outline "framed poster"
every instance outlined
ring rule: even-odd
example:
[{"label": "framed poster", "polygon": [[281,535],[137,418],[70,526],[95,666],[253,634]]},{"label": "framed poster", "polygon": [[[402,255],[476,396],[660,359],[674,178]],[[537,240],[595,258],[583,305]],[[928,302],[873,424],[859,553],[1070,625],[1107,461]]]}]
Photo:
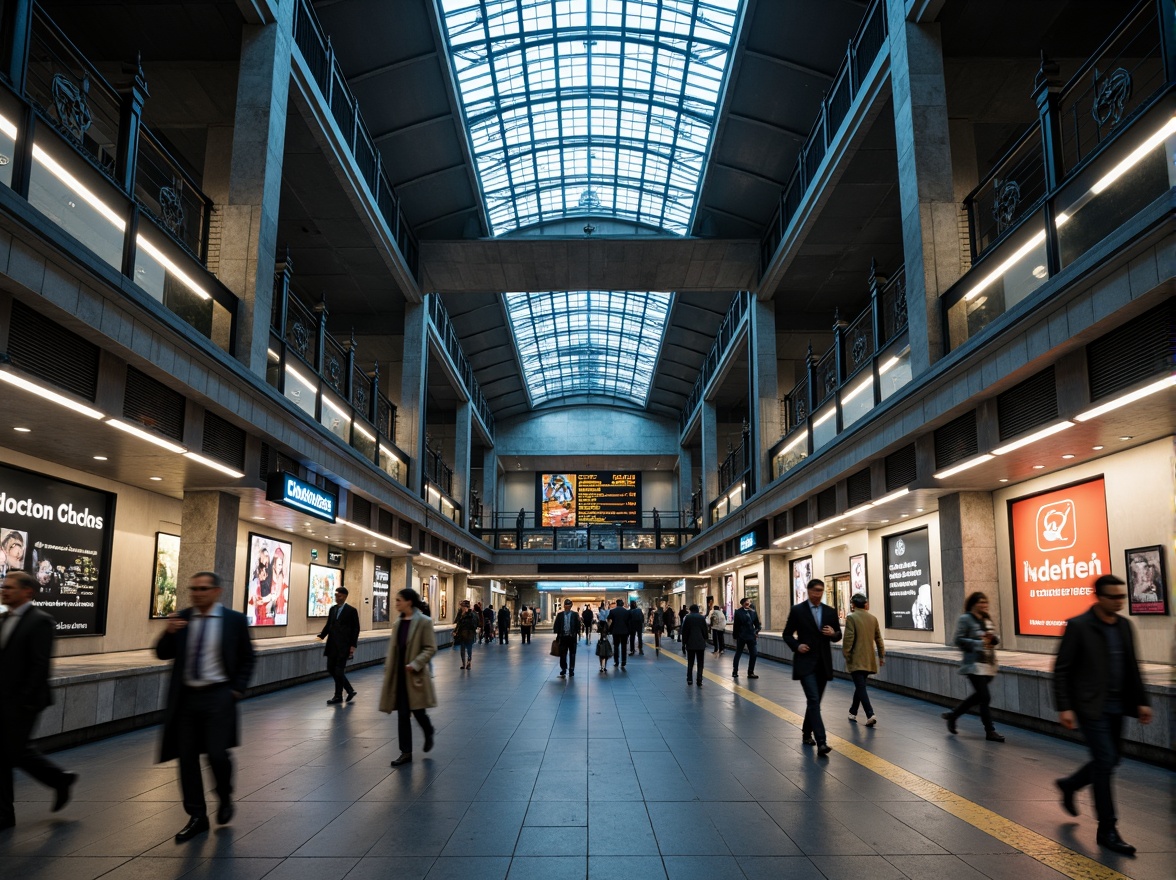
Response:
[{"label": "framed poster", "polygon": [[255,533],[249,533],[247,569],[248,573],[248,587],[246,595],[246,613],[249,626],[285,626],[288,622],[289,580],[292,551],[291,543]]},{"label": "framed poster", "polygon": [[729,623],[733,618],[734,606],[735,576],[731,574],[724,575],[723,590],[723,612]]},{"label": "framed poster", "polygon": [[0,577],[8,571],[22,570],[34,575],[40,585],[35,603],[55,618],[57,636],[104,635],[115,505],[115,495],[31,471],[0,464]]},{"label": "framed poster", "polygon": [[[180,536],[157,531],[156,536],[154,562],[155,560],[151,603],[149,611],[149,618],[164,618],[176,611],[176,594],[178,567],[178,559],[180,548]],[[36,576],[41,580],[41,571]]]},{"label": "framed poster", "polygon": [[812,556],[791,560],[791,576],[793,587],[793,604],[798,604],[807,601],[807,584],[813,577],[813,565]]},{"label": "framed poster", "polygon": [[334,594],[336,589],[343,585],[343,570],[315,564],[310,564],[309,569],[309,584],[307,610],[307,618],[326,618],[329,614],[329,610],[335,603]]},{"label": "framed poster", "polygon": [[1163,548],[1158,545],[1126,550],[1129,614],[1134,615],[1165,615],[1169,614],[1168,603],[1168,589],[1166,583]]},{"label": "framed poster", "polygon": [[868,597],[867,554],[850,556],[850,587],[851,595],[859,593]]},{"label": "framed poster", "polygon": [[1016,629],[1017,634],[1061,637],[1066,620],[1087,610],[1093,600],[1093,582],[1098,576],[1111,573],[1111,563],[1104,477],[1099,477],[1011,500],[1008,504]]},{"label": "framed poster", "polygon": [[390,600],[389,592],[392,559],[386,557],[376,556],[374,560],[374,571],[372,587],[372,623],[389,622]]},{"label": "framed poster", "polygon": [[887,628],[928,631],[934,629],[930,563],[929,534],[927,526],[907,532],[884,537],[884,562],[883,585]]}]

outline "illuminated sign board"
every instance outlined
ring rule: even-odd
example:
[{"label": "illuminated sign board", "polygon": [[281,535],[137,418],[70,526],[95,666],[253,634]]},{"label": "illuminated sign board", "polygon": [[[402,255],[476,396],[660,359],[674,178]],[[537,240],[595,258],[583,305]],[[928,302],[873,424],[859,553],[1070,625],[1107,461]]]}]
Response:
[{"label": "illuminated sign board", "polygon": [[640,474],[633,472],[607,472],[577,473],[539,473],[537,509],[540,527],[565,527],[615,524],[635,526],[640,525]]},{"label": "illuminated sign board", "polygon": [[267,499],[331,523],[336,522],[337,496],[284,472],[277,472],[269,475],[267,482]]}]

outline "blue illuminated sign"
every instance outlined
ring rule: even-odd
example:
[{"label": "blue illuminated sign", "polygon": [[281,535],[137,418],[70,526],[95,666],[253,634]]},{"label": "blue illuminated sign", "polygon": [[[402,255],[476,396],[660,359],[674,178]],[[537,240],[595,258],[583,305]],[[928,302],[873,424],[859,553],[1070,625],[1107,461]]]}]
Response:
[{"label": "blue illuminated sign", "polygon": [[753,531],[739,537],[739,553],[746,553],[757,548],[757,533]]},{"label": "blue illuminated sign", "polygon": [[284,472],[277,472],[269,476],[267,482],[267,499],[331,523],[336,522],[337,496]]}]

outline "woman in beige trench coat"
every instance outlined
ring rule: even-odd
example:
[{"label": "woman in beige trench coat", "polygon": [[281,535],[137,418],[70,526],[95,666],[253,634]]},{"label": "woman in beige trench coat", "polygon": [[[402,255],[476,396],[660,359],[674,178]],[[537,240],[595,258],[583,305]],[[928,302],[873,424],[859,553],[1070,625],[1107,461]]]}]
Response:
[{"label": "woman in beige trench coat", "polygon": [[424,751],[429,752],[433,746],[434,728],[425,710],[437,706],[429,664],[437,649],[433,621],[422,612],[423,602],[419,594],[411,589],[402,589],[396,595],[394,602],[398,616],[392,628],[379,706],[380,711],[386,713],[397,712],[400,756],[390,763],[394,768],[412,761],[412,736],[410,714],[416,718],[424,733]]}]

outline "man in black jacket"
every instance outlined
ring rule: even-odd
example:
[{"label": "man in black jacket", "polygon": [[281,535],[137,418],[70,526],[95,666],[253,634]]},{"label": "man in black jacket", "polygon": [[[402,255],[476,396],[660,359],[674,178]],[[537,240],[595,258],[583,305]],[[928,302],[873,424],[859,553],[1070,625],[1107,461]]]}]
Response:
[{"label": "man in black jacket", "polygon": [[630,629],[629,613],[625,606],[623,599],[616,599],[615,609],[610,610],[607,620],[609,634],[612,638],[614,650],[614,668],[619,664],[623,669],[627,661],[627,655],[626,651],[628,644]]},{"label": "man in black jacket", "polygon": [[1119,763],[1123,716],[1137,717],[1141,724],[1149,724],[1152,714],[1137,663],[1132,625],[1119,614],[1127,597],[1125,581],[1113,575],[1105,575],[1094,581],[1095,604],[1084,614],[1068,619],[1054,667],[1054,698],[1061,725],[1067,729],[1081,729],[1093,759],[1069,777],[1057,780],[1064,809],[1072,816],[1079,815],[1073,796],[1082,788],[1092,783],[1098,824],[1097,843],[1105,848],[1130,857],[1136,850],[1119,836],[1111,784],[1114,767]]},{"label": "man in black jacket", "polygon": [[341,586],[335,592],[336,605],[330,609],[327,621],[317,638],[321,640],[325,639],[324,655],[327,659],[327,670],[334,680],[335,686],[333,697],[327,701],[328,705],[337,705],[343,702],[343,691],[347,692],[347,703],[355,697],[356,692],[345,675],[345,668],[348,661],[353,658],[357,647],[360,624],[357,610],[347,603],[348,590]]},{"label": "man in black jacket", "polygon": [[825,586],[823,581],[813,578],[807,585],[808,600],[792,606],[783,631],[783,639],[793,652],[793,679],[800,681],[807,700],[806,711],[802,725],[803,745],[818,745],[818,756],[826,756],[833,750],[826,742],[826,732],[821,715],[820,706],[826,685],[833,676],[832,644],[841,640],[842,634],[836,610],[822,602]]},{"label": "man in black jacket", "polygon": [[687,685],[695,683],[694,678],[694,668],[697,663],[697,686],[702,687],[704,675],[704,656],[707,643],[707,627],[705,618],[700,614],[697,604],[692,604],[689,612],[682,620],[680,633],[684,651],[687,656]]},{"label": "man in black jacket", "polygon": [[746,648],[749,657],[747,675],[749,679],[759,678],[754,671],[757,658],[757,639],[762,626],[757,612],[751,607],[751,603],[749,597],[743,597],[740,601],[740,606],[733,614],[733,628],[736,641],[736,648],[733,664],[733,678],[739,678],[739,664],[741,656]]},{"label": "man in black jacket", "polygon": [[51,616],[31,603],[38,590],[38,581],[26,571],[10,569],[0,584],[0,602],[9,609],[0,619],[0,727],[0,831],[15,826],[13,770],[19,768],[39,782],[55,790],[54,813],[69,801],[71,788],[78,776],[74,773],[65,771],[44,757],[29,741],[38,716],[53,700],[48,682],[56,624]]},{"label": "man in black jacket", "polygon": [[556,615],[553,630],[559,643],[560,673],[561,678],[568,674],[574,677],[575,661],[579,635],[582,627],[582,618],[573,608],[572,600],[566,598],[563,604],[563,612]]},{"label": "man in black jacket", "polygon": [[629,654],[633,655],[635,651],[643,656],[643,633],[645,625],[645,615],[636,600],[630,601],[629,619],[630,633]]},{"label": "man in black jacket", "polygon": [[226,824],[233,817],[231,747],[238,745],[238,716],[236,704],[244,695],[255,661],[246,615],[220,605],[221,579],[214,572],[199,572],[191,577],[189,588],[192,607],[168,617],[165,631],[155,646],[158,659],[173,660],[159,762],[179,758],[183,807],[191,819],[174,837],[179,844],[209,830],[200,759],[201,752],[207,752],[220,802],[217,814],[217,823]]}]

